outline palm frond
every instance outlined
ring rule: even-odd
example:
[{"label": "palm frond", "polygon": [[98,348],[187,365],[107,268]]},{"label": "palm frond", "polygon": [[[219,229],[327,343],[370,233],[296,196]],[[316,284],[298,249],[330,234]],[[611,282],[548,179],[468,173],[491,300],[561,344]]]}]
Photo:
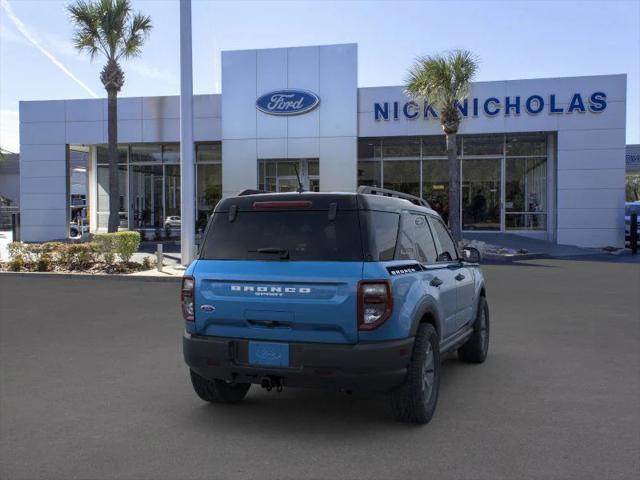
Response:
[{"label": "palm frond", "polygon": [[75,0],[75,2],[67,7],[72,22],[75,28],[72,38],[74,46],[80,51],[88,53],[92,60],[101,53],[110,61],[117,61],[120,57],[129,58],[140,54],[143,44],[152,28],[151,17],[142,14],[133,12],[130,0]]},{"label": "palm frond", "polygon": [[134,15],[129,24],[128,34],[124,39],[122,47],[118,55],[118,57],[130,58],[139,55],[142,46],[145,40],[152,28],[152,25],[150,17],[139,13]]},{"label": "palm frond", "polygon": [[475,76],[478,66],[478,60],[468,50],[454,50],[444,54],[424,56],[418,58],[408,72],[405,84],[405,93],[411,97],[422,99],[427,101],[441,111],[451,109],[457,102],[461,102],[468,96],[471,82]]}]

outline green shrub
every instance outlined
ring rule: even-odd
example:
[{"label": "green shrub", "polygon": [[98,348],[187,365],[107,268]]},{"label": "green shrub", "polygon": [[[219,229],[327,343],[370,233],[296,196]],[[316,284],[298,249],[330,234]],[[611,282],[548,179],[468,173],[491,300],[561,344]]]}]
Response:
[{"label": "green shrub", "polygon": [[129,262],[134,253],[138,251],[140,244],[140,236],[139,232],[128,231],[124,232],[117,232],[112,234],[114,238],[115,246],[115,250],[122,260],[125,263]]},{"label": "green shrub", "polygon": [[66,245],[60,242],[46,242],[41,245],[41,251],[44,255],[45,253],[49,254],[54,253],[64,247]]},{"label": "green shrub", "polygon": [[52,261],[51,256],[47,253],[43,253],[39,258],[36,264],[36,270],[39,272],[47,272],[51,270],[52,265]]},{"label": "green shrub", "polygon": [[22,242],[11,242],[8,246],[8,253],[10,258],[13,259],[19,256],[22,257],[26,254],[28,245]]},{"label": "green shrub", "polygon": [[15,272],[21,271],[25,267],[25,263],[23,258],[20,254],[15,254],[12,258],[8,265],[9,270]]},{"label": "green shrub", "polygon": [[57,250],[58,256],[58,262],[64,267],[69,270],[83,270],[89,268],[97,261],[98,251],[97,246],[93,243],[78,243],[74,244],[63,245]]},{"label": "green shrub", "polygon": [[155,263],[152,258],[153,257],[145,256],[142,261],[142,265],[143,269],[148,270],[152,269],[154,267],[154,263]]},{"label": "green shrub", "polygon": [[97,234],[94,237],[94,241],[97,247],[98,253],[102,255],[103,261],[108,265],[112,265],[115,260],[115,241],[113,234],[107,233]]}]

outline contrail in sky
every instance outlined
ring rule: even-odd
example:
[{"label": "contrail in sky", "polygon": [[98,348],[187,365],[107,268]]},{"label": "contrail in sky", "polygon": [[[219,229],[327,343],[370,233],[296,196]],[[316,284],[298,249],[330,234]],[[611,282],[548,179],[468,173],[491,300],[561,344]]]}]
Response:
[{"label": "contrail in sky", "polygon": [[48,59],[94,98],[99,98],[101,97],[97,94],[69,70],[52,54],[44,47],[39,42],[31,33],[24,23],[16,16],[11,7],[8,0],[0,0],[0,4],[6,12],[9,18],[20,32],[32,45],[43,53]]}]

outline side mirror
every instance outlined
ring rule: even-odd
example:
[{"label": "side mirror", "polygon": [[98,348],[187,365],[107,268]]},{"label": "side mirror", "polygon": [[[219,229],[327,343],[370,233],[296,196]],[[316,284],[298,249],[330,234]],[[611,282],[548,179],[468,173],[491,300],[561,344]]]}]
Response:
[{"label": "side mirror", "polygon": [[464,247],[462,252],[463,260],[470,263],[480,263],[481,259],[481,255],[479,250],[473,247]]}]

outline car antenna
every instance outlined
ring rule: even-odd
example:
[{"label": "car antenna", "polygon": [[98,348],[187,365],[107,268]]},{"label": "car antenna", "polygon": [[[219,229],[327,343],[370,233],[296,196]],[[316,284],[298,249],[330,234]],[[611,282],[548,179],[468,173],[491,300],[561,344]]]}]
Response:
[{"label": "car antenna", "polygon": [[298,183],[298,188],[297,192],[299,193],[303,193],[305,190],[301,181],[298,169],[298,168],[294,163],[294,168],[296,175]]}]

